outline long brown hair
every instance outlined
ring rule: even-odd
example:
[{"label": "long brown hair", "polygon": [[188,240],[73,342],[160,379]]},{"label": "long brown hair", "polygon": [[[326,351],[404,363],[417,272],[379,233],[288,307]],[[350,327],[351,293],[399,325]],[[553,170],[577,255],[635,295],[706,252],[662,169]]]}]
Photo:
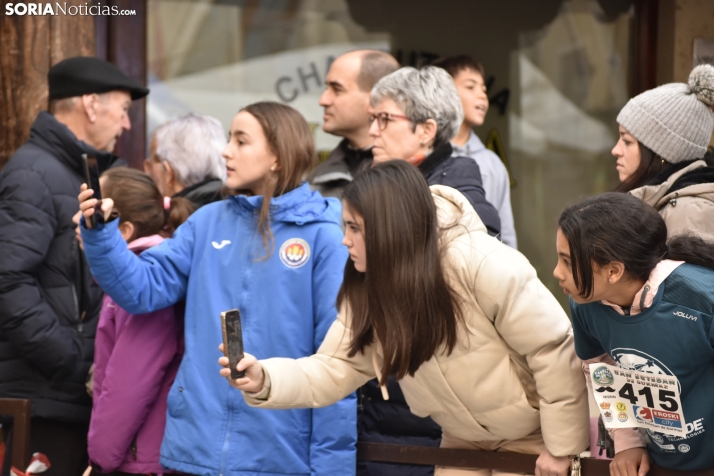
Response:
[{"label": "long brown hair", "polygon": [[634,173],[615,188],[615,192],[627,192],[646,185],[656,177],[663,170],[671,164],[640,142],[638,140],[638,145],[640,153],[640,162]]},{"label": "long brown hair", "polygon": [[313,136],[308,124],[300,113],[292,107],[275,102],[267,101],[252,104],[240,110],[252,115],[260,124],[271,152],[277,157],[277,169],[268,184],[258,218],[257,228],[261,235],[268,256],[272,253],[274,246],[274,240],[270,225],[270,197],[277,197],[298,188],[302,182],[302,178],[317,162]]},{"label": "long brown hair", "polygon": [[450,354],[457,342],[458,323],[463,321],[458,296],[446,280],[443,268],[443,251],[440,247],[436,208],[427,183],[416,167],[402,160],[394,160],[377,165],[358,174],[346,188],[343,197],[344,206],[363,219],[367,269],[365,273],[358,272],[350,259],[346,265],[343,283],[338,296],[338,308],[344,302],[351,308],[353,335],[349,355],[354,356],[376,340],[381,344],[384,354],[381,383],[386,384],[387,376],[394,376],[398,379],[414,374],[422,364],[432,358],[435,353],[442,350]]},{"label": "long brown hair", "polygon": [[120,223],[129,222],[134,226],[134,232],[128,241],[156,234],[170,236],[195,210],[194,204],[185,198],[177,197],[171,198],[170,209],[164,210],[164,198],[152,178],[148,175],[138,170],[124,167],[118,167],[107,170],[103,174],[102,194],[104,198],[111,198],[114,202],[114,206],[119,214]]}]

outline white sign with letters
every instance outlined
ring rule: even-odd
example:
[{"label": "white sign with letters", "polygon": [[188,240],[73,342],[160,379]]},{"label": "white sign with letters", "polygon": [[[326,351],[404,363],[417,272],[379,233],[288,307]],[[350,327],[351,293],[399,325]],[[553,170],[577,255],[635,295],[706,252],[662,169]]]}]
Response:
[{"label": "white sign with letters", "polygon": [[665,434],[684,437],[686,433],[686,425],[680,399],[679,382],[675,376],[633,371],[602,363],[589,364],[594,396],[602,415],[605,426],[610,429],[641,427]]}]

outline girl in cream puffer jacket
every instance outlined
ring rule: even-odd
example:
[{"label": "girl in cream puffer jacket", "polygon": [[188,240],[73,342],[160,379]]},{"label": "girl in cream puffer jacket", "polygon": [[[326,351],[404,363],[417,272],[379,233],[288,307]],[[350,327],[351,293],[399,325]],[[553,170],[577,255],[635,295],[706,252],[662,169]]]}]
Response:
[{"label": "girl in cream puffer jacket", "polygon": [[[584,379],[574,350],[571,324],[557,301],[538,279],[534,270],[522,254],[487,235],[485,227],[464,196],[449,187],[433,186],[431,190],[441,231],[442,267],[447,282],[458,299],[462,317],[454,346],[442,345],[414,371],[397,377],[412,412],[419,416],[431,416],[444,430],[443,446],[519,451],[560,458],[579,453],[588,447],[588,411]],[[245,393],[249,405],[265,408],[321,407],[332,404],[374,377],[384,380],[385,352],[375,325],[372,343],[355,352],[350,348],[360,327],[346,299],[343,283],[341,310],[316,355],[296,360],[277,358],[257,362],[249,356],[238,367],[248,368],[248,378],[231,382]],[[406,193],[400,180],[417,171],[407,164],[392,161],[375,167],[360,174],[348,188],[362,186],[360,182],[388,175],[380,187],[370,189],[372,194],[390,194],[390,200],[400,200],[408,207],[416,202],[414,191]],[[347,190],[344,217],[347,227],[344,243],[348,246],[353,263],[347,263],[360,271],[361,250],[355,244],[359,232],[365,236],[366,256],[370,256],[370,224],[367,218],[355,217]],[[412,348],[419,339],[419,321],[412,323]],[[440,468],[436,474],[449,474]],[[423,301],[420,296],[414,296],[414,301]],[[379,213],[391,213],[387,207]],[[351,271],[346,270],[345,284]],[[384,237],[389,230],[380,230]],[[426,182],[423,193],[428,194]]]}]

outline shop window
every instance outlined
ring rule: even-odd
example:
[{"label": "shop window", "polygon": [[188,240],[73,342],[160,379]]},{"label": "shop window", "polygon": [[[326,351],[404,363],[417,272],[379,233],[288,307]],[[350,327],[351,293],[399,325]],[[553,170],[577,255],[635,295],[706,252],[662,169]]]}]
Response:
[{"label": "shop window", "polygon": [[324,77],[332,59],[344,52],[364,47],[390,51],[404,64],[420,65],[440,56],[469,53],[485,66],[491,107],[485,124],[475,132],[502,157],[512,175],[512,201],[520,250],[530,259],[540,278],[563,303],[567,302],[551,274],[556,262],[555,237],[557,218],[563,208],[581,197],[613,189],[618,181],[610,152],[617,139],[616,115],[629,97],[633,9],[631,0],[500,0],[496,2],[408,0],[220,0],[212,1],[148,0],[148,66],[151,94],[148,99],[148,133],[174,114],[191,111],[213,115],[227,127],[238,109],[258,100],[282,101],[298,109],[313,127],[318,150],[325,156],[340,140],[321,131],[322,111],[317,101],[324,88]]}]

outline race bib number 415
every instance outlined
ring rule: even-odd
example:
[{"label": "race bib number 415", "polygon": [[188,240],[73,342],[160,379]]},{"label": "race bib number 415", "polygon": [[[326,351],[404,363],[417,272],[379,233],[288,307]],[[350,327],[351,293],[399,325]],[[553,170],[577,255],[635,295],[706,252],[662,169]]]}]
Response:
[{"label": "race bib number 415", "polygon": [[661,433],[682,437],[686,435],[686,426],[681,406],[678,380],[673,376],[632,371],[601,363],[596,363],[589,366],[594,396],[603,418],[606,428],[621,428],[644,427]]}]

